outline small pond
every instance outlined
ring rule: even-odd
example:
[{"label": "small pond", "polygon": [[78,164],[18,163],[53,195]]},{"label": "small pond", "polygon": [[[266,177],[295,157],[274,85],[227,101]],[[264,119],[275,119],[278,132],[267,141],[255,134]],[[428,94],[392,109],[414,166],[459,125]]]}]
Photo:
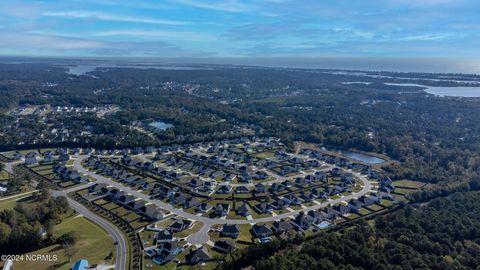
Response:
[{"label": "small pond", "polygon": [[341,154],[350,158],[360,161],[370,164],[380,164],[384,162],[385,162],[385,160],[374,156],[360,153],[349,151],[341,151]]},{"label": "small pond", "polygon": [[155,121],[148,124],[149,126],[154,128],[157,129],[161,130],[165,130],[169,128],[173,128],[175,126],[172,124],[167,123],[160,121]]}]

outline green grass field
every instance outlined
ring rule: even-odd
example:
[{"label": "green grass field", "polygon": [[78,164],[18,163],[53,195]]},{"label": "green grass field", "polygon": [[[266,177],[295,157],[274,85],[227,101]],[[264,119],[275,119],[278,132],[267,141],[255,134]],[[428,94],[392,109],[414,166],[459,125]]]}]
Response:
[{"label": "green grass field", "polygon": [[27,202],[31,201],[32,198],[30,194],[28,195],[13,198],[6,200],[1,200],[0,203],[0,211],[2,211],[6,209],[13,209],[19,201],[20,202]]},{"label": "green grass field", "polygon": [[7,180],[9,179],[9,174],[5,171],[1,170],[3,171],[0,171],[0,181]]},{"label": "green grass field", "polygon": [[[101,228],[83,217],[77,216],[72,216],[65,219],[55,227],[55,234],[58,236],[71,231],[75,231],[79,237],[74,247],[75,252],[70,263],[67,259],[63,250],[58,245],[54,245],[29,253],[30,254],[58,255],[58,261],[48,262],[37,262],[39,261],[26,262],[26,261],[15,263],[15,269],[29,269],[42,270],[53,269],[66,270],[70,269],[77,260],[83,258],[88,260],[90,265],[101,263],[105,263],[104,259],[108,256],[110,252],[115,252],[115,247],[113,243],[113,239]],[[108,264],[113,264],[113,260],[106,262]]]},{"label": "green grass field", "polygon": [[416,181],[408,180],[400,180],[398,181],[394,181],[394,185],[397,187],[401,187],[412,188],[418,189],[425,185],[425,183]]},{"label": "green grass field", "polygon": [[408,194],[416,191],[411,189],[400,188],[396,187],[394,192],[396,193],[403,194],[403,195]]}]

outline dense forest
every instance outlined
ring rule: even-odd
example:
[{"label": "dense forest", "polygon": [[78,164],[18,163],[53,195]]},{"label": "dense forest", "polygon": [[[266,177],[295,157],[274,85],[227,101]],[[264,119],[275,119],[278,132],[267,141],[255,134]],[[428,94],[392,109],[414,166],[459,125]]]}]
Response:
[{"label": "dense forest", "polygon": [[5,254],[24,254],[44,247],[55,243],[64,244],[71,244],[75,239],[75,235],[68,234],[59,236],[54,236],[54,226],[61,221],[61,217],[71,210],[65,197],[51,198],[46,188],[44,190],[30,198],[25,202],[20,201],[13,209],[6,209],[0,212],[0,250]]},{"label": "dense forest", "polygon": [[371,221],[362,221],[349,228],[334,232],[325,232],[312,239],[296,245],[289,245],[273,254],[271,254],[283,245],[278,240],[267,245],[252,246],[249,250],[242,252],[237,252],[226,257],[221,267],[223,269],[236,269],[247,266],[253,261],[253,265],[257,270],[270,269],[366,269],[370,270],[393,269],[435,269],[439,270],[456,269],[478,269],[480,265],[480,203],[478,190],[462,193],[456,193],[447,197],[437,198],[424,205],[404,205],[402,209],[386,215],[377,217]]}]

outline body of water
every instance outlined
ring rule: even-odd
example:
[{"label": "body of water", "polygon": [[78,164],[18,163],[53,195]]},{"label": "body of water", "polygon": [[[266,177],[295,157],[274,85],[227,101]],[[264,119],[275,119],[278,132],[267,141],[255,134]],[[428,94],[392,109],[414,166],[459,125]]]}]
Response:
[{"label": "body of water", "polygon": [[148,125],[154,128],[161,130],[166,130],[166,129],[174,127],[174,125],[160,121],[155,121],[148,124]]},{"label": "body of water", "polygon": [[480,97],[480,87],[467,87],[463,86],[461,87],[428,87],[425,91],[431,94],[433,94],[439,96],[444,96],[465,97]]},{"label": "body of water", "polygon": [[408,86],[419,87],[425,88],[425,92],[438,96],[466,97],[480,97],[480,87],[476,86],[469,87],[469,86],[448,87],[432,86],[428,86],[417,84],[411,84],[391,83],[385,83],[385,85],[403,86],[408,87]]},{"label": "body of water", "polygon": [[133,64],[129,65],[121,64],[99,64],[97,65],[83,65],[69,66],[67,73],[75,75],[84,75],[89,72],[93,71],[97,68],[125,68],[146,69],[150,69],[173,70],[211,70],[211,68],[203,67],[184,66],[152,65]]},{"label": "body of water", "polygon": [[98,66],[90,65],[78,65],[76,66],[69,66],[68,69],[67,73],[75,75],[84,75],[88,72],[94,71],[97,67]]},{"label": "body of water", "polygon": [[377,157],[365,154],[355,152],[347,151],[341,151],[341,154],[350,158],[360,161],[370,164],[380,164],[384,162],[385,162],[385,160]]}]

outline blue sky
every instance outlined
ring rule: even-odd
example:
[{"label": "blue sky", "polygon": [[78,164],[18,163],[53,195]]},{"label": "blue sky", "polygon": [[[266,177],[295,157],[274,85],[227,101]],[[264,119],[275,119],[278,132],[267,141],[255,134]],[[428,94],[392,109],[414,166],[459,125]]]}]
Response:
[{"label": "blue sky", "polygon": [[195,0],[167,0],[161,1],[133,0],[60,0],[29,1],[21,0],[0,0],[0,55],[55,56],[75,56],[150,57],[357,57],[431,57],[480,58],[480,1],[476,0],[305,0],[213,0],[209,1]]}]

